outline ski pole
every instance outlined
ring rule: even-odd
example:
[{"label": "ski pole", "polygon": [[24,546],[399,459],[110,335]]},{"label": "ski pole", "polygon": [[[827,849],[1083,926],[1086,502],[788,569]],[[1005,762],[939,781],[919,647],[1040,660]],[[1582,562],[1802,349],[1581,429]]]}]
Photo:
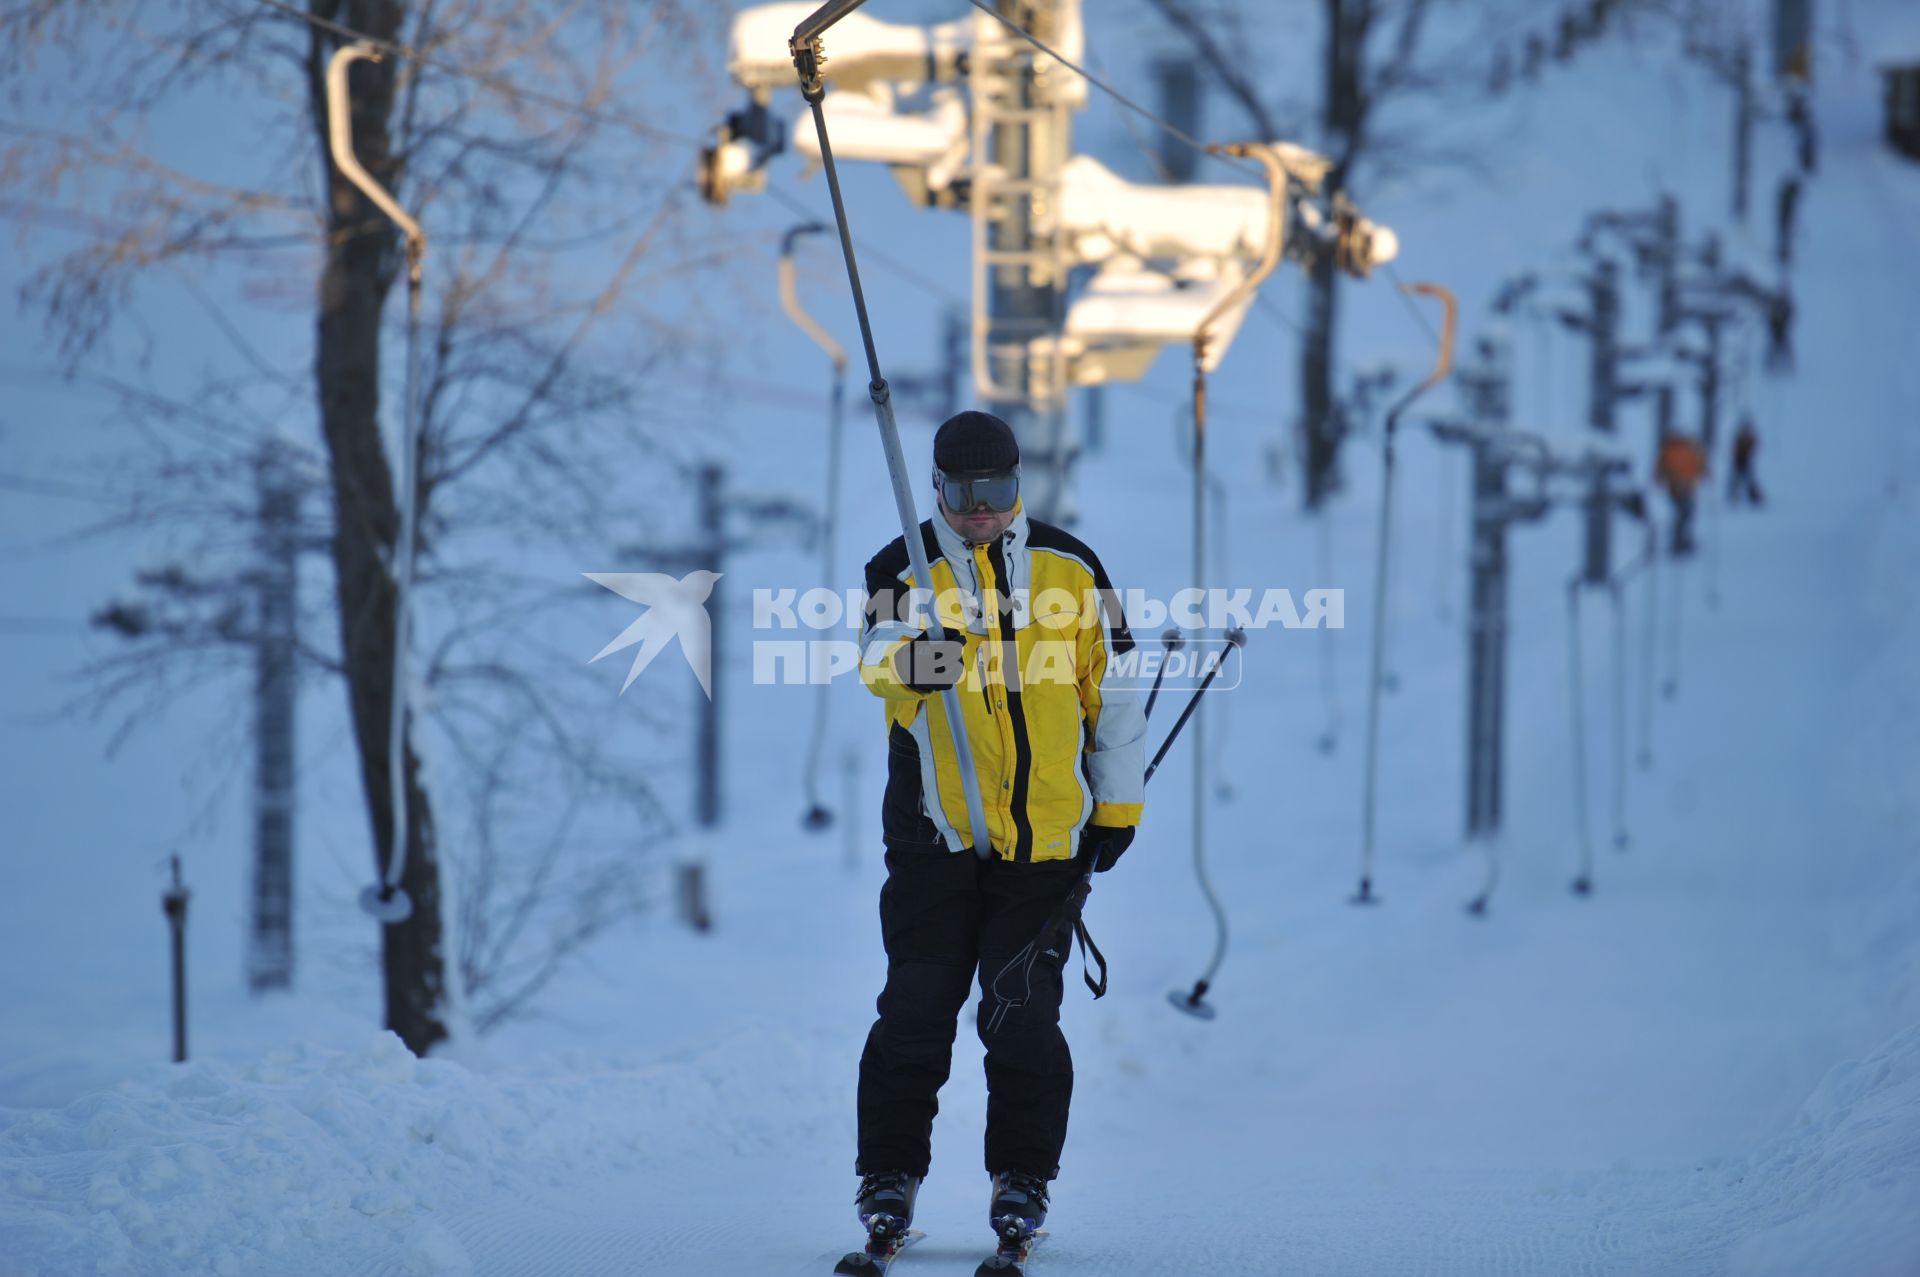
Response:
[{"label": "ski pole", "polygon": [[[1160,668],[1157,672],[1144,708],[1143,717],[1150,719],[1152,711],[1164,678],[1168,662],[1163,661]],[[1161,634],[1161,640],[1169,655],[1183,647],[1184,640],[1178,628],[1170,627]]]},{"label": "ski pole", "polygon": [[1400,417],[1411,404],[1447,377],[1450,372],[1458,306],[1451,292],[1436,283],[1403,284],[1403,291],[1439,298],[1444,306],[1445,314],[1437,360],[1430,374],[1389,410],[1383,432],[1383,466],[1374,593],[1375,610],[1368,706],[1368,723],[1364,770],[1362,863],[1358,890],[1351,903],[1362,904],[1378,903],[1372,889],[1375,836],[1376,789],[1380,695],[1383,671],[1396,431]]},{"label": "ski pole", "polygon": [[[1143,782],[1150,780],[1182,729],[1198,707],[1200,699],[1225,665],[1226,652],[1222,652],[1220,660],[1213,663],[1200,684],[1192,693],[1169,733],[1144,771]],[[1246,641],[1245,633],[1237,627],[1228,631],[1225,640],[1230,648],[1243,648]]]},{"label": "ski pole", "polygon": [[[789,47],[816,130],[870,378],[869,389],[913,576],[929,597],[927,636],[937,643],[945,638],[892,406],[890,387],[882,375],[823,109],[825,92],[822,69],[825,58],[819,37],[829,26],[858,7],[862,0],[831,0],[797,26]],[[993,855],[982,796],[957,687],[948,686],[940,693],[963,786],[975,854],[984,860]]]},{"label": "ski pole", "polygon": [[[1037,934],[1003,966],[988,988],[997,1003],[986,1025],[986,1033],[996,1033],[1010,1011],[1025,1006],[1031,997],[1031,973],[1044,945],[1051,945],[1054,937],[1071,926],[1072,932],[1066,942],[1069,948],[1076,936],[1083,945],[1083,978],[1096,999],[1104,995],[1107,985],[1107,970],[1104,957],[1093,943],[1079,914],[1090,891],[1094,867],[1090,864],[1076,875],[1065,895],[1050,914]],[[1011,996],[1001,990],[1001,982],[1018,967],[1023,981],[1023,992],[1017,996]],[[1101,972],[1097,983],[1084,966],[1086,953],[1091,953]]]},{"label": "ski pole", "polygon": [[[1031,971],[1044,945],[1070,925],[1083,947],[1083,954],[1090,954],[1102,973],[1097,983],[1083,968],[1083,977],[1096,998],[1105,995],[1107,980],[1105,959],[1092,940],[1079,915],[1091,890],[1094,866],[1090,864],[1078,874],[1039,932],[1003,966],[989,986],[997,1004],[986,1031],[995,1033],[1009,1011],[1024,1005],[1031,995]],[[1143,775],[1143,785],[1150,779],[1192,714],[1200,698],[1225,664],[1225,653],[1213,665],[1194,692]],[[1018,967],[1027,985],[1019,997],[1010,997],[1001,990],[1001,982]],[[1236,627],[1226,635],[1230,647],[1239,648],[1245,645],[1245,633]]]},{"label": "ski pole", "polygon": [[410,817],[405,761],[408,706],[408,652],[411,636],[411,599],[417,530],[418,460],[421,427],[418,400],[421,295],[426,236],[423,229],[358,161],[352,146],[348,70],[355,60],[381,61],[383,54],[373,43],[362,41],[336,50],[329,62],[326,79],[330,152],[340,172],[403,231],[407,244],[408,309],[399,529],[391,570],[395,579],[394,648],[389,723],[389,778],[392,825],[390,853],[381,881],[362,890],[360,906],[385,925],[396,925],[412,915],[412,903],[401,885],[408,862]]},{"label": "ski pole", "polygon": [[[829,436],[822,563],[822,581],[831,580],[835,566],[843,426],[844,387],[847,358],[843,347],[806,311],[799,300],[793,251],[797,240],[804,235],[825,232],[828,228],[817,222],[793,227],[784,236],[779,263],[779,279],[782,305],[789,317],[827,356],[833,367],[829,422]],[[832,814],[819,797],[818,773],[825,744],[831,700],[831,684],[823,679],[819,689],[809,751],[804,774],[804,789],[810,804],[802,819],[803,828],[817,832],[831,826]]]}]

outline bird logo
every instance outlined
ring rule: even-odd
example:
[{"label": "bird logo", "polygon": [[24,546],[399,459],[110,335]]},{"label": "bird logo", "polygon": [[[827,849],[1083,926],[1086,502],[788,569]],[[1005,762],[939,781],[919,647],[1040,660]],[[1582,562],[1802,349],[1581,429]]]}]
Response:
[{"label": "bird logo", "polygon": [[583,573],[587,578],[629,600],[644,605],[648,609],[590,660],[589,664],[634,644],[640,644],[621,690],[622,694],[648,665],[677,635],[684,655],[707,696],[711,700],[711,623],[705,605],[721,573],[698,569],[679,579],[663,573]]}]

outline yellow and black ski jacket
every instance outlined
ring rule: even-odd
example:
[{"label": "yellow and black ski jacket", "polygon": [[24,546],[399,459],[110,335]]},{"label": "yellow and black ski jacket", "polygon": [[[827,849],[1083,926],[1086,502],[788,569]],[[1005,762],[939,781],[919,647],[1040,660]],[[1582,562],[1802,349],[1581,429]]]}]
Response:
[{"label": "yellow and black ski jacket", "polygon": [[[1041,862],[1072,859],[1085,825],[1134,826],[1142,819],[1146,724],[1135,690],[1108,685],[1109,662],[1134,646],[1115,592],[1099,560],[1082,541],[1017,509],[1008,530],[990,544],[972,545],[937,516],[920,524],[940,618],[948,638],[962,641],[966,673],[957,687],[993,850],[1004,860]],[[862,681],[885,702],[890,751],[882,826],[887,846],[968,850],[973,836],[942,696],[919,693],[898,679],[894,654],[926,628],[926,595],[918,591],[904,541],[897,537],[866,565],[866,603],[860,647]]]}]

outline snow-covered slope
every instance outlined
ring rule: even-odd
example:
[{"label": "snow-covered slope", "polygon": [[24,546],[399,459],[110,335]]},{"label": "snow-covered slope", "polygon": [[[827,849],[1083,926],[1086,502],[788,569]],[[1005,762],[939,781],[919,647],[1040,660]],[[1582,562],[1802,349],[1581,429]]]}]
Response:
[{"label": "snow-covered slope", "polygon": [[[1071,1133],[1039,1273],[1132,1276],[1202,1265],[1242,1273],[1898,1274],[1920,1270],[1920,635],[1920,359],[1920,171],[1879,146],[1871,52],[1821,69],[1823,150],[1799,245],[1797,375],[1746,389],[1764,430],[1765,511],[1707,510],[1708,554],[1663,584],[1685,602],[1658,655],[1678,694],[1658,703],[1653,770],[1630,777],[1627,851],[1604,849],[1593,898],[1573,898],[1564,583],[1578,552],[1569,516],[1516,534],[1506,836],[1490,915],[1464,915],[1483,863],[1458,845],[1460,465],[1415,433],[1406,440],[1392,656],[1398,690],[1385,704],[1379,909],[1347,907],[1357,865],[1361,701],[1377,471],[1366,447],[1351,454],[1348,494],[1323,529],[1261,477],[1279,376],[1292,340],[1255,313],[1217,381],[1215,451],[1228,496],[1226,578],[1231,584],[1346,587],[1346,631],[1256,635],[1243,687],[1209,713],[1215,777],[1207,854],[1235,925],[1210,1024],[1176,1015],[1164,996],[1197,976],[1213,937],[1188,867],[1186,754],[1157,776],[1141,842],[1095,892],[1088,917],[1113,966],[1113,993],[1096,1005],[1071,988],[1065,1015],[1079,1073]],[[854,1065],[878,987],[875,708],[856,686],[836,702],[836,739],[869,755],[854,812],[859,860],[795,831],[810,688],[746,687],[737,651],[732,813],[711,851],[716,932],[696,938],[657,919],[594,948],[530,1019],[445,1059],[414,1061],[332,982],[262,1012],[225,989],[197,1005],[201,1063],[132,1069],[160,1040],[157,910],[78,855],[0,865],[0,1274],[414,1274],[821,1273],[851,1242]],[[1644,49],[1594,52],[1531,96],[1499,184],[1385,193],[1369,211],[1401,232],[1404,274],[1453,282],[1477,314],[1500,277],[1548,258],[1593,203],[1642,204],[1674,184],[1695,227],[1724,205],[1725,96]],[[1171,367],[1136,395],[1111,394],[1108,447],[1083,467],[1085,534],[1121,584],[1162,594],[1186,581],[1186,486],[1170,424],[1182,377]],[[918,1222],[932,1234],[899,1271],[941,1277],[970,1273],[985,1244],[979,1056],[965,1015]],[[790,485],[819,466],[812,424],[742,402],[729,423],[744,482]],[[1527,354],[1520,415],[1563,441],[1577,437],[1577,347],[1560,341],[1543,369]],[[1355,361],[1420,358],[1422,337],[1384,287],[1355,291],[1346,336]],[[855,447],[847,480],[882,497],[848,516],[845,578],[894,531],[874,457]],[[815,380],[818,360],[770,307],[742,348],[794,383]],[[857,180],[862,233],[897,250],[923,232],[884,180]],[[924,300],[875,271],[868,286],[905,365]],[[352,917],[339,837],[313,859],[307,909]],[[811,582],[809,562],[765,552],[729,565],[741,608],[752,586]],[[202,953],[237,950],[238,899],[218,887],[197,916]],[[1343,721],[1331,756],[1315,748],[1329,718],[1321,661],[1331,648]],[[42,811],[34,846],[53,846],[61,821]],[[1605,621],[1595,614],[1589,650],[1604,669]],[[582,661],[609,635],[580,634]]]}]

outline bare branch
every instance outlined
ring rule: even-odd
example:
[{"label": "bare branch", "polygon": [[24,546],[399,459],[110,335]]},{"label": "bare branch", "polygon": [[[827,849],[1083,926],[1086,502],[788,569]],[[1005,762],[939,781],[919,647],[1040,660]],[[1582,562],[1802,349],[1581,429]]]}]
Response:
[{"label": "bare branch", "polygon": [[1263,140],[1285,140],[1297,130],[1282,125],[1267,103],[1248,68],[1242,65],[1239,57],[1222,46],[1214,37],[1214,24],[1196,12],[1188,0],[1148,0],[1153,8],[1191,43],[1196,53],[1227,93],[1246,113],[1258,137]]},{"label": "bare branch", "polygon": [[596,295],[587,313],[549,362],[548,367],[512,414],[462,455],[449,460],[433,475],[429,485],[451,482],[474,468],[494,450],[526,427],[533,409],[544,400],[567,369],[574,352],[596,321],[605,316],[623,291],[628,276],[647,251],[667,214],[677,208],[682,185],[675,183],[660,204],[646,229],[637,239],[605,287]]}]

